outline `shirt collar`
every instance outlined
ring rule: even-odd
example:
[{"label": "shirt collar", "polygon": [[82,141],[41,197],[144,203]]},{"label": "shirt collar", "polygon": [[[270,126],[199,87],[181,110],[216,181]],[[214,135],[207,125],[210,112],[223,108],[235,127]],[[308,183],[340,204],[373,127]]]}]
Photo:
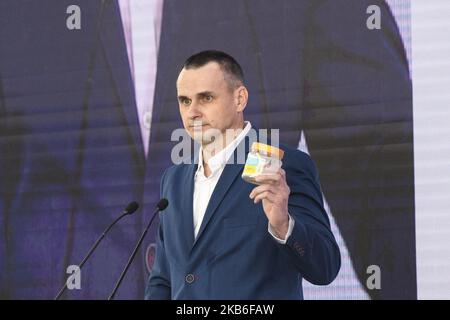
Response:
[{"label": "shirt collar", "polygon": [[[233,154],[236,148],[249,132],[251,128],[251,123],[246,120],[244,129],[240,132],[234,140],[223,149],[208,160],[208,165],[212,173],[214,173],[221,168],[225,166],[228,160]],[[199,172],[204,173],[203,162],[203,157],[202,152],[204,148],[200,147],[198,161],[198,166],[196,174]]]}]

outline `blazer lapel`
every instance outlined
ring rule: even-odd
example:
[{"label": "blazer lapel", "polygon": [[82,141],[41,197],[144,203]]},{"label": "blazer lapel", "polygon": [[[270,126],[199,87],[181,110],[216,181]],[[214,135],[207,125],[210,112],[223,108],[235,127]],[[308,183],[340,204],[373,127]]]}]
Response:
[{"label": "blazer lapel", "polygon": [[182,187],[187,189],[183,193],[181,208],[185,209],[181,217],[182,221],[182,227],[181,231],[184,238],[184,242],[187,246],[187,250],[182,252],[188,253],[190,249],[194,243],[194,238],[193,215],[193,204],[194,180],[194,176],[197,169],[197,164],[192,164],[187,167],[184,173],[184,177],[180,180],[188,183]]},{"label": "blazer lapel", "polygon": [[[201,237],[205,229],[221,203],[230,189],[234,181],[239,177],[243,170],[245,164],[237,164],[237,161],[233,161],[233,162],[226,165],[213,192],[210,199],[199,231],[197,236],[194,241],[192,250]],[[237,150],[242,148],[241,144],[245,143],[245,160],[247,156],[249,149],[249,136],[247,135],[240,144],[235,150],[233,154],[232,159],[237,160]]]},{"label": "blazer lapel", "polygon": [[123,109],[127,123],[129,129],[138,154],[137,157],[141,166],[145,163],[144,153],[134,92],[134,87],[129,64],[125,39],[123,31],[119,7],[115,0],[106,5],[103,20],[100,37],[110,74],[116,89],[120,105]]}]

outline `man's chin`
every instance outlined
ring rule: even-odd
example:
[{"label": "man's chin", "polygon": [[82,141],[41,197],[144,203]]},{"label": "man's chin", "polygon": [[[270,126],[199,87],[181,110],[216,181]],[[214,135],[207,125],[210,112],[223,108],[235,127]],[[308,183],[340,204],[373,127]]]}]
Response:
[{"label": "man's chin", "polygon": [[192,139],[204,145],[214,142],[215,139],[221,136],[221,134],[220,130],[212,128],[208,128],[208,129],[203,128],[203,130],[191,130],[189,133]]},{"label": "man's chin", "polygon": [[207,137],[203,135],[200,137],[192,137],[194,138],[192,139],[203,146],[205,146],[210,144],[215,141],[214,137]]}]

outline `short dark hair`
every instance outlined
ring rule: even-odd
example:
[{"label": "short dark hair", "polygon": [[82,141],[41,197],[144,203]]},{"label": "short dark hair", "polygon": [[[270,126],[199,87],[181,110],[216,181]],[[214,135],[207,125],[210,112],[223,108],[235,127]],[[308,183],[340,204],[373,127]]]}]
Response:
[{"label": "short dark hair", "polygon": [[184,62],[183,67],[185,69],[194,69],[199,68],[211,62],[217,62],[224,73],[231,86],[234,87],[244,84],[244,76],[242,68],[239,64],[233,57],[226,53],[221,51],[213,50],[208,50],[206,51],[202,51],[191,56]]}]

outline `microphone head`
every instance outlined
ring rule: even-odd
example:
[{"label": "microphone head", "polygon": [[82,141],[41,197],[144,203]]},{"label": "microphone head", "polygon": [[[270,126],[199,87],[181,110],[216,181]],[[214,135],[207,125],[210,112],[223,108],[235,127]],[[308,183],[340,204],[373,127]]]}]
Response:
[{"label": "microphone head", "polygon": [[162,210],[166,209],[169,203],[167,199],[164,198],[160,199],[160,200],[156,206],[158,209],[158,210],[162,211]]},{"label": "microphone head", "polygon": [[124,213],[129,215],[134,213],[139,207],[139,204],[137,202],[133,201],[134,202],[129,203],[126,208],[125,207]]}]

